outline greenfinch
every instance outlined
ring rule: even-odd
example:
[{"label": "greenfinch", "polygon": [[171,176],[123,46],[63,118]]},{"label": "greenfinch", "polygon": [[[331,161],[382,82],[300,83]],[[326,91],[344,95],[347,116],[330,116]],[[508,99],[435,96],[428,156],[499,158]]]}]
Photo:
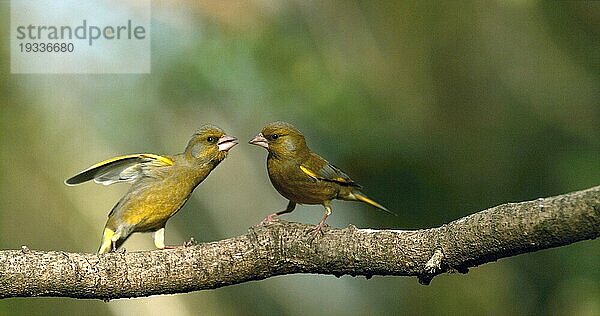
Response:
[{"label": "greenfinch", "polygon": [[164,249],[164,231],[167,220],[178,212],[189,198],[192,192],[227,155],[228,151],[238,143],[235,137],[227,136],[220,128],[210,125],[204,125],[193,135],[183,153],[171,156],[164,156],[153,154],[134,154],[116,157],[96,164],[66,180],[65,183],[70,186],[77,185],[92,180],[97,183],[105,185],[121,182],[131,183],[130,189],[116,204],[109,213],[98,254],[117,250],[133,232],[152,232],[155,246],[160,249]]},{"label": "greenfinch", "polygon": [[334,199],[363,202],[389,213],[393,213],[361,192],[361,186],[354,181],[344,172],[317,154],[311,151],[306,143],[305,138],[301,132],[289,123],[278,121],[266,125],[258,135],[248,143],[265,148],[268,152],[267,163],[268,174],[271,182],[277,191],[289,201],[286,209],[269,215],[264,219],[262,223],[270,223],[276,216],[292,212],[297,204],[321,204],[325,209],[324,215],[319,224],[315,226],[314,231],[319,233],[324,226],[327,218],[331,213],[331,201]]}]

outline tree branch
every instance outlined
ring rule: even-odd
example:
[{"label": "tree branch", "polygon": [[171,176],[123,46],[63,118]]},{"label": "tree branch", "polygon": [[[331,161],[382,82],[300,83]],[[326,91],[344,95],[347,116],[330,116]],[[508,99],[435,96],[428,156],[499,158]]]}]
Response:
[{"label": "tree branch", "polygon": [[54,251],[32,251],[28,249],[0,251],[0,298],[42,296],[109,299],[177,293],[216,288],[285,274],[304,273],[362,276],[382,275],[417,276],[422,284],[427,284],[436,275],[452,271],[467,272],[469,268],[501,258],[596,238],[600,235],[600,185],[586,190],[527,202],[503,204],[468,216],[436,228],[412,231],[357,229],[354,225],[341,229],[325,229],[324,235],[312,240],[308,232],[313,226],[282,221],[265,226],[252,226],[247,234],[220,241],[173,249],[128,253],[111,253],[103,255]]}]

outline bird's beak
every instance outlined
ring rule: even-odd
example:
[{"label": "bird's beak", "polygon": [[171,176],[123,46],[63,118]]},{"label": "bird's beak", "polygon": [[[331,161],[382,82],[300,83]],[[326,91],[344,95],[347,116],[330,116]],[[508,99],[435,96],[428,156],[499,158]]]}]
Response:
[{"label": "bird's beak", "polygon": [[249,144],[257,145],[266,149],[268,149],[268,143],[266,138],[264,137],[262,133],[259,133],[258,135],[251,140],[250,139]]},{"label": "bird's beak", "polygon": [[224,135],[219,138],[217,143],[218,145],[219,151],[227,151],[231,149],[233,147],[238,144],[237,142],[237,138],[231,136],[225,135]]}]

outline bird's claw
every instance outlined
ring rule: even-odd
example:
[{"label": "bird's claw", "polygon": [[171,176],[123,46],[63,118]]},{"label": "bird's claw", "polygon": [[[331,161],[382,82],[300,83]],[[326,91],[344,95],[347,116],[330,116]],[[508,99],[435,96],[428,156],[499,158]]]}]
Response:
[{"label": "bird's claw", "polygon": [[324,236],[324,232],[320,229],[316,229],[312,231],[312,239],[316,239],[317,237],[318,236],[322,236],[320,237]]},{"label": "bird's claw", "polygon": [[319,223],[308,232],[313,235],[311,239],[313,240],[319,235],[324,236],[323,228],[326,227],[330,226],[324,223]]},{"label": "bird's claw", "polygon": [[189,237],[191,238],[182,245],[185,247],[189,247],[197,245],[197,241],[192,237]]},{"label": "bird's claw", "polygon": [[278,216],[277,213],[273,213],[264,218],[261,222],[262,225],[265,226],[271,224],[273,222],[278,220]]}]

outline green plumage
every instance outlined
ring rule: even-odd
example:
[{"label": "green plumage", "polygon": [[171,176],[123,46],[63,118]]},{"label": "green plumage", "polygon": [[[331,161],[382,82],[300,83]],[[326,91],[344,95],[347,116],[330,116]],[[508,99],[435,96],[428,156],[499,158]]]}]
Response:
[{"label": "green plumage", "polygon": [[102,253],[117,249],[134,232],[155,232],[155,245],[159,248],[164,248],[164,228],[168,219],[177,213],[189,198],[193,191],[227,155],[228,150],[236,144],[235,138],[227,136],[221,129],[207,124],[197,131],[192,137],[183,153],[172,156],[162,156],[151,154],[135,154],[113,158],[94,165],[65,181],[66,185],[76,185],[91,180],[104,185],[120,182],[126,182],[131,183],[131,187],[123,197],[118,201],[109,214],[99,252]]},{"label": "green plumage", "polygon": [[288,122],[274,122],[265,126],[259,135],[249,142],[268,149],[267,168],[269,177],[274,187],[279,193],[290,201],[287,209],[271,215],[264,220],[268,222],[275,216],[291,212],[294,208],[296,203],[305,204],[322,204],[326,209],[325,216],[316,228],[318,231],[322,228],[330,211],[330,202],[334,199],[353,201],[360,201],[374,206],[388,213],[392,213],[384,207],[370,199],[360,192],[361,186],[354,181],[344,172],[317,154],[312,152],[307,145],[303,134]]}]

